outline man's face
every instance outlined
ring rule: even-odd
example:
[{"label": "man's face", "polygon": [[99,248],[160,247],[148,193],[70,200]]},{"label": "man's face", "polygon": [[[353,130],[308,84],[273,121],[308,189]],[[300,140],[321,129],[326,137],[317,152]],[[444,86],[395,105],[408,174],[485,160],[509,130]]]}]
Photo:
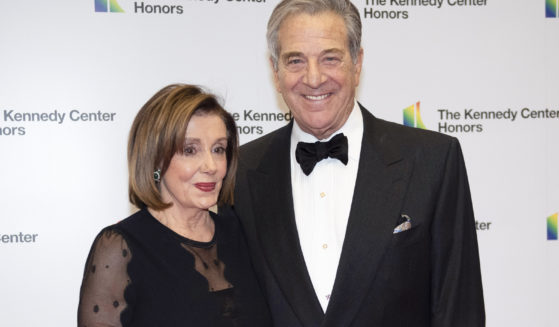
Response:
[{"label": "man's face", "polygon": [[279,39],[280,51],[277,70],[274,71],[275,84],[300,127],[306,132],[311,134],[320,139],[326,138],[344,125],[354,105],[355,90],[358,85],[362,62],[362,51],[359,52],[357,63],[353,63],[349,52],[346,28],[342,17],[330,12],[325,12],[313,16],[306,14],[297,14],[284,20],[279,29]]}]

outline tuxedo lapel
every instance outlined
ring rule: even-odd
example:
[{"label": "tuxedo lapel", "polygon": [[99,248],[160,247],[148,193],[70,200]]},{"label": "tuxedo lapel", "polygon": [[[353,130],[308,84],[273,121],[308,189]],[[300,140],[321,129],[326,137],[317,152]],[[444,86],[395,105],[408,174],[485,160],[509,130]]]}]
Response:
[{"label": "tuxedo lapel", "polygon": [[263,156],[260,164],[256,170],[248,171],[247,174],[251,195],[253,199],[256,230],[267,262],[285,297],[303,326],[319,326],[324,316],[307,271],[300,245],[294,215],[290,171],[290,138],[292,123],[278,131]]},{"label": "tuxedo lapel", "polygon": [[341,327],[350,325],[371,285],[388,244],[392,237],[393,229],[398,218],[408,177],[411,170],[411,164],[407,162],[394,150],[396,146],[391,146],[391,140],[387,138],[379,124],[374,124],[377,120],[366,110],[362,108],[364,124],[364,132],[358,172],[347,228],[334,286],[323,326],[328,327]]}]

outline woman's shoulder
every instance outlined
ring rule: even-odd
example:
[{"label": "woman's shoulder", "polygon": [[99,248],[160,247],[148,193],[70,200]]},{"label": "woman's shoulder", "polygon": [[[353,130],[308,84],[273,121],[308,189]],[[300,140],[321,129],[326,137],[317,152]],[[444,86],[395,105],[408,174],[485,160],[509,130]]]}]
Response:
[{"label": "woman's shoulder", "polygon": [[131,258],[126,258],[130,252],[128,244],[133,227],[138,224],[141,219],[142,214],[142,210],[141,210],[114,224],[104,227],[97,235],[92,245],[91,252],[97,256],[105,256],[108,258],[120,258],[127,262]]},{"label": "woman's shoulder", "polygon": [[117,228],[120,228],[133,226],[139,224],[144,220],[150,216],[149,212],[147,208],[143,208],[136,211],[129,216],[117,222],[116,224],[112,225],[113,226]]},{"label": "woman's shoulder", "polygon": [[105,228],[99,232],[93,243],[91,250],[91,254],[98,258],[104,258],[100,261],[106,262],[121,263],[127,263],[131,257],[129,257],[130,251],[128,245],[127,239],[124,233],[113,225]]},{"label": "woman's shoulder", "polygon": [[91,252],[100,255],[106,255],[110,256],[129,252],[128,245],[131,239],[136,239],[137,230],[141,229],[142,219],[143,221],[145,214],[143,209],[136,212],[124,219],[111,225],[105,227],[96,235],[91,248]]},{"label": "woman's shoulder", "polygon": [[107,228],[115,230],[120,233],[126,236],[130,236],[135,237],[141,236],[146,233],[153,229],[153,222],[150,214],[146,207],[135,212],[128,217]]}]

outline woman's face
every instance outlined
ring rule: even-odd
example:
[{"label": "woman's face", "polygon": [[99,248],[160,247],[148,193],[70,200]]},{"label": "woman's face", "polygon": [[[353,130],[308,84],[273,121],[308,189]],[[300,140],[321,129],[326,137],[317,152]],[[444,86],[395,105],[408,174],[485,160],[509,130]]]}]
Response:
[{"label": "woman's face", "polygon": [[176,153],[172,158],[170,164],[161,181],[161,194],[164,202],[170,202],[179,209],[185,210],[196,209],[206,210],[217,203],[218,196],[227,170],[226,150],[227,146],[227,136],[225,124],[220,117],[214,114],[195,115],[191,118],[186,130],[186,137],[182,153]]}]

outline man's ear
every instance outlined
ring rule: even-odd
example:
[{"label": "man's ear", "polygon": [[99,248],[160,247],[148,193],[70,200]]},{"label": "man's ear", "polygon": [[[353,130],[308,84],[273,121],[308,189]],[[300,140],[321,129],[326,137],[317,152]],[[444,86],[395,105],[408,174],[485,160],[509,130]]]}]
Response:
[{"label": "man's ear", "polygon": [[355,64],[355,86],[357,86],[359,85],[360,75],[362,68],[363,58],[364,52],[363,48],[360,48],[357,58],[357,62]]},{"label": "man's ear", "polygon": [[279,80],[279,74],[278,76],[279,67],[276,67],[274,64],[272,57],[270,55],[269,60],[270,66],[272,70],[274,79],[274,84],[277,91],[277,92],[281,93],[281,90]]}]

